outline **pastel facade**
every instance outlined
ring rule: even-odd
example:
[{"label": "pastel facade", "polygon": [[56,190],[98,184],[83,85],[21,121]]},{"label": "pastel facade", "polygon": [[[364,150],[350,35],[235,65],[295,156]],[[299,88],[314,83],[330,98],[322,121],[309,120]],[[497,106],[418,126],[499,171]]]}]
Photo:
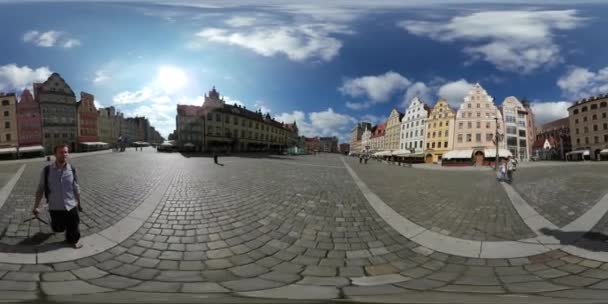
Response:
[{"label": "pastel facade", "polygon": [[426,129],[426,145],[425,162],[430,163],[430,162],[437,163],[441,161],[443,154],[453,149],[454,130],[456,113],[444,99],[439,99],[432,109],[427,120]]},{"label": "pastel facade", "polygon": [[401,121],[400,140],[399,150],[409,150],[415,153],[419,153],[424,152],[426,135],[425,137],[426,122],[430,108],[417,97],[414,97],[407,108]]},{"label": "pastel facade", "polygon": [[384,137],[384,150],[390,151],[399,150],[401,127],[401,120],[404,114],[400,112],[396,109],[393,109],[390,114],[387,120],[386,125]]},{"label": "pastel facade", "polygon": [[502,112],[504,120],[505,130],[504,129],[506,147],[512,153],[513,157],[521,161],[525,161],[529,160],[531,152],[531,146],[533,142],[529,142],[529,135],[531,126],[529,126],[528,111],[518,99],[514,96],[510,96],[505,98],[502,104]]}]

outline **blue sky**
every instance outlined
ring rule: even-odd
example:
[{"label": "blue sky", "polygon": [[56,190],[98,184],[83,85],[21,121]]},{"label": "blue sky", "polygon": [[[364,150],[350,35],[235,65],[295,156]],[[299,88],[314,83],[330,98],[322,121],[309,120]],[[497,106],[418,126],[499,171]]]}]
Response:
[{"label": "blue sky", "polygon": [[567,115],[566,109],[572,101],[585,96],[608,93],[608,58],[602,46],[608,39],[603,31],[608,27],[608,5],[598,1],[548,1],[530,6],[524,2],[445,0],[415,1],[325,1],[233,0],[194,1],[12,1],[0,0],[0,9],[4,12],[0,29],[0,91],[17,91],[45,78],[52,72],[59,72],[76,92],[85,91],[94,94],[99,105],[116,107],[128,115],[144,115],[165,136],[175,128],[175,104],[201,104],[205,93],[214,85],[228,101],[269,112],[278,119],[288,122],[297,121],[304,135],[339,136],[344,142],[350,129],[357,121],[383,122],[393,107],[403,110],[414,95],[432,106],[441,95],[456,107],[471,85],[479,81],[499,105],[506,96],[526,97],[531,100],[539,123]]}]

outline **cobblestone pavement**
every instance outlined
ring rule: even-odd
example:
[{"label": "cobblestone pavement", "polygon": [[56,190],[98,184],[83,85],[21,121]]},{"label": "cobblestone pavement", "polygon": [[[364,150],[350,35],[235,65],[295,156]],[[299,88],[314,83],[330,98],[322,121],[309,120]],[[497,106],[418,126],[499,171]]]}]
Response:
[{"label": "cobblestone pavement", "polygon": [[[82,193],[81,197],[84,211],[81,215],[81,232],[83,236],[91,234],[106,228],[115,223],[135,208],[158,183],[163,172],[169,168],[170,163],[158,161],[160,156],[151,151],[137,153],[132,151],[125,153],[105,154],[88,157],[80,157],[69,160],[76,168]],[[63,236],[59,234],[52,236],[49,226],[38,221],[23,222],[31,216],[31,209],[33,205],[36,188],[40,179],[42,169],[48,162],[27,163],[22,176],[17,183],[0,212],[0,231],[4,231],[4,236],[0,238],[0,242],[5,245],[25,244],[27,248],[8,246],[4,246],[3,250],[25,250],[32,247],[31,245],[40,243],[44,244],[61,241]],[[176,155],[164,154],[162,157],[175,159]],[[18,164],[5,165],[12,168],[21,166]],[[44,214],[40,217],[48,220],[48,214]],[[47,206],[42,202],[43,207]]]},{"label": "cobblestone pavement", "polygon": [[[562,227],[570,223],[592,207],[602,197],[608,192],[608,165],[601,163],[596,163],[592,165],[587,164],[575,166],[532,166],[516,170],[513,185],[524,199],[542,215],[557,226]],[[603,222],[599,226],[608,228]]]},{"label": "cobblestone pavement", "polygon": [[[524,258],[508,259],[466,258],[435,252],[407,239],[389,226],[374,211],[357,187],[337,155],[265,158],[225,157],[220,160],[225,166],[215,166],[209,158],[181,158],[179,154],[141,153],[133,152],[83,158],[78,164],[83,180],[92,189],[96,183],[140,172],[160,175],[163,183],[168,179],[170,185],[152,214],[135,233],[122,243],[102,253],[68,262],[31,265],[0,263],[0,298],[27,299],[43,298],[81,300],[87,294],[92,294],[98,302],[118,298],[136,298],[155,293],[156,298],[178,303],[177,293],[208,296],[227,295],[300,299],[328,299],[394,295],[404,300],[420,291],[428,291],[427,295],[450,295],[450,299],[457,300],[458,296],[485,299],[495,294],[497,302],[518,299],[526,303],[533,295],[552,303],[562,298],[605,299],[608,295],[608,264],[580,258],[558,250]],[[442,181],[441,177],[420,172],[418,179],[429,179],[427,183],[417,183],[418,194],[432,194],[435,179]],[[154,180],[133,177],[123,179],[134,193],[155,185]],[[143,197],[113,187],[109,180],[105,187],[88,195],[121,191],[137,205]],[[397,178],[388,165],[368,165],[368,170],[378,169],[376,179]],[[472,207],[468,201],[450,200],[465,212]],[[117,206],[113,205],[97,211],[112,213],[106,217],[111,219]],[[125,204],[121,198],[117,202],[101,199],[100,204]],[[467,175],[465,180],[483,182],[482,178]],[[28,178],[25,172],[14,191]],[[112,170],[112,161],[124,170]],[[163,174],[168,166],[173,167],[172,173]],[[470,217],[485,222],[483,217]],[[510,294],[524,295],[506,298]],[[2,211],[11,210],[6,204]]]},{"label": "cobblestone pavement", "polygon": [[347,158],[349,164],[369,187],[397,212],[415,223],[433,231],[452,236],[465,239],[485,241],[498,241],[523,239],[535,236],[533,232],[525,225],[511,204],[505,192],[497,181],[493,171],[454,171],[426,170],[389,165],[373,161],[363,164],[358,164],[358,159],[352,158]]}]

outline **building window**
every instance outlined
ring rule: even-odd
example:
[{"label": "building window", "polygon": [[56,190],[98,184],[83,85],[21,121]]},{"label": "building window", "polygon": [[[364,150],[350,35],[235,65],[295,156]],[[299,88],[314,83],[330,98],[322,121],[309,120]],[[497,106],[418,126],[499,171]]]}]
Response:
[{"label": "building window", "polygon": [[459,122],[459,129],[462,129],[463,127],[463,123],[461,122]]},{"label": "building window", "polygon": [[603,129],[606,130],[608,130],[608,123],[604,123],[603,125]]},{"label": "building window", "polygon": [[588,110],[586,106],[582,107],[581,113],[582,112],[586,112]]},{"label": "building window", "polygon": [[[435,142],[432,143],[432,147],[434,150],[435,146]],[[427,144],[427,150],[428,148],[428,142]]]},{"label": "building window", "polygon": [[579,130],[577,127],[575,130],[575,134],[579,134]]},{"label": "building window", "polygon": [[575,120],[575,124],[578,124],[579,122],[578,118],[576,119]]},{"label": "building window", "polygon": [[3,106],[7,106],[11,104],[10,103],[8,100],[3,100],[2,103]]},{"label": "building window", "polygon": [[608,106],[607,102],[601,102],[600,104],[600,108],[604,108]]},{"label": "building window", "polygon": [[436,134],[435,130],[432,134],[432,137],[435,138]]},{"label": "building window", "polygon": [[578,109],[574,109],[576,110],[573,110],[573,114],[575,115],[579,113]]},{"label": "building window", "polygon": [[468,107],[468,108],[472,108],[471,104],[469,102]]},{"label": "building window", "polygon": [[460,143],[464,142],[463,141],[463,136],[462,134],[458,134],[457,138],[457,142]]},{"label": "building window", "polygon": [[597,104],[592,104],[590,107],[591,110],[593,110],[597,109]]},{"label": "building window", "polygon": [[586,125],[584,128],[584,133],[588,133],[589,131],[588,127]]},{"label": "building window", "polygon": [[486,133],[486,140],[487,142],[492,141],[493,137],[493,134],[491,133]]},{"label": "building window", "polygon": [[595,114],[592,115],[592,120],[597,120],[597,115]]},{"label": "building window", "polygon": [[581,145],[580,144],[580,138],[577,138],[576,140],[577,144]]},{"label": "building window", "polygon": [[54,139],[55,138],[59,138],[59,134],[58,133],[54,133],[56,134],[53,134]]},{"label": "building window", "polygon": [[472,116],[472,112],[468,112],[468,117],[471,118]]},{"label": "building window", "polygon": [[8,117],[9,115],[9,111],[4,111],[4,117]]},{"label": "building window", "polygon": [[[594,143],[597,144],[599,143],[599,137],[598,136],[594,136]],[[9,140],[8,138],[7,140]]]},{"label": "building window", "polygon": [[481,133],[476,133],[476,142],[481,142]]},{"label": "building window", "polygon": [[481,117],[481,113],[479,112],[476,113],[477,117]]},{"label": "building window", "polygon": [[481,122],[477,121],[479,122],[476,122],[476,128],[481,128]]},{"label": "building window", "polygon": [[587,137],[585,137],[585,144],[589,144],[589,138]]},{"label": "building window", "polygon": [[216,113],[216,121],[221,122],[221,115],[218,113]]},{"label": "building window", "polygon": [[234,117],[233,121],[234,119],[234,125],[238,125],[238,118],[236,117]]},{"label": "building window", "polygon": [[472,122],[469,121],[467,124],[467,126],[470,130],[472,127]]},{"label": "building window", "polygon": [[420,148],[423,148],[423,141],[420,141]]},{"label": "building window", "polygon": [[602,118],[606,118],[607,117],[607,113],[605,112],[603,113],[602,114]]},{"label": "building window", "polygon": [[446,121],[445,124],[447,126],[449,126],[449,121]]},{"label": "building window", "polygon": [[471,142],[472,140],[472,134],[466,134],[466,140],[467,142]]},{"label": "building window", "polygon": [[594,131],[598,131],[598,126],[597,125],[593,125],[593,129]]},{"label": "building window", "polygon": [[5,128],[8,129],[10,128],[10,122],[5,122]]},{"label": "building window", "polygon": [[[6,134],[5,137],[6,137],[6,141],[11,141],[11,134]],[[597,140],[597,135],[596,138]]]},{"label": "building window", "polygon": [[427,138],[431,138],[431,133],[429,132],[427,132]]},{"label": "building window", "polygon": [[524,130],[519,130],[519,136],[521,137],[525,137],[526,135],[526,131]]}]

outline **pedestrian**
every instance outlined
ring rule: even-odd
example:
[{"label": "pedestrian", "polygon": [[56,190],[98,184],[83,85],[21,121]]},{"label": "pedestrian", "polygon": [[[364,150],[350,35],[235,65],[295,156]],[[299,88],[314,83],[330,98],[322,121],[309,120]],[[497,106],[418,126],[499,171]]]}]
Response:
[{"label": "pedestrian", "polygon": [[80,196],[80,190],[75,168],[67,162],[69,152],[67,144],[62,144],[55,147],[54,151],[55,157],[55,161],[47,166],[43,169],[35,196],[35,203],[32,212],[37,218],[40,212],[39,207],[43,194],[46,199],[51,219],[51,227],[54,232],[61,232],[65,231],[65,241],[76,249],[83,247],[80,237],[79,225],[80,221],[78,212],[82,210]]},{"label": "pedestrian", "polygon": [[364,163],[367,164],[368,162],[369,156],[367,153],[364,157]]},{"label": "pedestrian", "polygon": [[214,151],[213,154],[214,163],[217,164],[218,164],[218,155],[216,151]]},{"label": "pedestrian", "polygon": [[509,156],[508,156],[507,160],[506,169],[507,175],[507,179],[508,183],[511,183],[513,179],[513,172],[516,170],[517,162],[513,157]]},{"label": "pedestrian", "polygon": [[362,155],[359,155],[359,163],[361,164],[363,162],[363,158]]}]

